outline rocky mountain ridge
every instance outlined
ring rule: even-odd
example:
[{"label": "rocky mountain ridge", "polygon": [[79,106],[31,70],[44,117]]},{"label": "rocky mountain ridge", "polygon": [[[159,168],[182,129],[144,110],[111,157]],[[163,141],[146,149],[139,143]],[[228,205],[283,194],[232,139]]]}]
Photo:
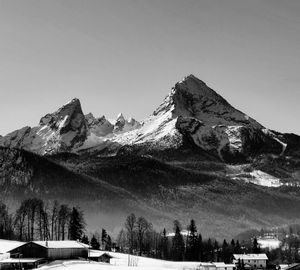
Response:
[{"label": "rocky mountain ridge", "polygon": [[152,114],[141,123],[132,118],[126,120],[122,114],[118,115],[116,122],[112,124],[103,116],[96,119],[91,113],[83,115],[79,99],[74,99],[55,112],[42,117],[38,126],[33,128],[25,127],[0,138],[0,145],[25,149],[42,155],[46,155],[64,152],[73,152],[81,153],[87,151],[101,151],[105,153],[116,154],[120,152],[133,151],[139,154],[151,154],[171,149],[175,151],[183,147],[187,141],[196,149],[207,152],[225,162],[244,162],[262,153],[270,153],[278,155],[284,154],[289,142],[288,137],[283,134],[269,130],[247,115],[234,108],[222,97],[193,75],[189,75],[179,82],[172,88],[170,93]]}]

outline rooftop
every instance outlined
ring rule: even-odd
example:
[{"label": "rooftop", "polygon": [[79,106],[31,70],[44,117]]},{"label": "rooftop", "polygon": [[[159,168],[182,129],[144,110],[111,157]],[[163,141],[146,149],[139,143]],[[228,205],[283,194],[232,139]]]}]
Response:
[{"label": "rooftop", "polygon": [[31,241],[34,243],[41,246],[48,248],[90,248],[88,247],[90,246],[83,243],[77,241],[67,240],[65,241]]},{"label": "rooftop", "polygon": [[0,254],[5,253],[22,245],[26,243],[25,242],[15,241],[0,239]]},{"label": "rooftop", "polygon": [[266,254],[262,253],[263,254],[233,254],[234,258],[238,260],[238,259],[245,260],[268,260],[268,258]]}]

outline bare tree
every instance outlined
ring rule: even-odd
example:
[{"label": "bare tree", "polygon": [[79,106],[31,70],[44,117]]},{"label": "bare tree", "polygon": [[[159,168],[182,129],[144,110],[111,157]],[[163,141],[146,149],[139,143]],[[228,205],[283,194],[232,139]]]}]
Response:
[{"label": "bare tree", "polygon": [[58,240],[58,218],[59,204],[57,200],[55,200],[52,207],[51,216],[51,240]]},{"label": "bare tree", "polygon": [[121,228],[121,230],[118,235],[117,238],[117,245],[120,249],[120,251],[124,252],[124,249],[126,245],[126,233],[123,228],[122,230]]},{"label": "bare tree", "polygon": [[62,206],[61,204],[58,215],[59,225],[59,232],[61,236],[62,237],[58,237],[62,240],[65,240],[68,227],[68,225],[70,217],[71,210],[68,205],[64,204]]},{"label": "bare tree", "polygon": [[143,244],[145,233],[151,230],[152,228],[152,224],[149,222],[143,217],[139,217],[136,223],[137,233],[138,243],[139,253],[140,257],[142,254]]},{"label": "bare tree", "polygon": [[4,203],[0,202],[0,238],[4,238],[7,239],[11,237],[12,235],[13,229],[12,218],[10,214],[9,215],[7,207]]},{"label": "bare tree", "polygon": [[132,212],[126,219],[125,226],[127,233],[127,237],[129,245],[129,253],[131,253],[132,254],[134,246],[135,229],[136,223],[136,217]]}]

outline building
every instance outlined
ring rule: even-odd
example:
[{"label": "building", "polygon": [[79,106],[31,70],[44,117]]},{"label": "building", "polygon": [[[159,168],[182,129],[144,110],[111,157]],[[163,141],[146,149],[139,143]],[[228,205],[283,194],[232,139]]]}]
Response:
[{"label": "building", "polygon": [[233,254],[233,261],[237,266],[239,263],[243,263],[245,268],[248,269],[266,269],[267,265],[268,258],[266,254],[262,253],[264,254]]},{"label": "building", "polygon": [[42,264],[46,262],[45,259],[39,258],[6,258],[8,259],[1,260],[0,263],[0,268],[1,270],[20,269],[33,269],[37,268]]},{"label": "building", "polygon": [[[24,244],[24,242],[14,241],[4,239],[0,239],[0,269],[10,269],[17,265],[13,263],[10,257],[10,253],[9,252],[10,250],[18,247]],[[18,261],[18,265],[19,267],[19,263]]]},{"label": "building", "polygon": [[88,258],[88,250],[89,246],[79,242],[75,241],[31,241],[9,251],[12,258],[43,258],[49,260],[66,259]]},{"label": "building", "polygon": [[234,270],[236,269],[236,265],[234,264],[226,264],[223,262],[212,262],[210,263],[200,263],[200,270]]},{"label": "building", "polygon": [[108,253],[103,251],[97,250],[89,250],[88,258],[93,261],[108,263],[110,263],[110,259],[115,258]]}]

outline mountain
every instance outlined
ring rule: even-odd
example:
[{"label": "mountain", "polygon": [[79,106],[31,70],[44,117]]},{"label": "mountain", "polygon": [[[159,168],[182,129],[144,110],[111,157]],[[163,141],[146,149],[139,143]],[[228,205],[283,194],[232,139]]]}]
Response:
[{"label": "mountain", "polygon": [[125,120],[122,114],[119,115],[114,126],[104,116],[96,118],[90,113],[86,115],[83,114],[80,102],[76,97],[55,112],[47,114],[41,118],[38,126],[32,128],[27,126],[23,128],[10,133],[3,137],[0,137],[0,145],[6,147],[23,149],[42,155],[50,155],[61,152],[76,152],[81,149],[87,148],[90,143],[93,145],[98,144],[104,144],[104,141],[107,137],[122,133],[127,132],[140,127],[140,123],[132,118]]},{"label": "mountain", "polygon": [[79,100],[74,99],[56,111],[41,118],[37,127],[25,127],[0,138],[0,172],[1,198],[15,205],[23,198],[31,196],[40,196],[50,201],[56,199],[80,205],[88,217],[90,229],[105,225],[113,232],[123,223],[125,216],[133,212],[147,217],[159,228],[172,224],[172,220],[179,219],[185,224],[191,217],[201,224],[201,230],[205,236],[211,234],[221,238],[235,235],[247,229],[298,222],[300,218],[299,190],[300,184],[300,136],[293,134],[284,134],[268,129],[247,115],[236,109],[202,81],[190,75],[174,85],[169,94],[151,115],[142,122],[119,114],[115,121],[110,121],[104,116],[96,117],[91,113],[84,115]]},{"label": "mountain", "polygon": [[185,145],[189,144],[200,152],[205,151],[223,161],[236,163],[243,162],[262,153],[272,153],[278,155],[283,154],[286,149],[290,138],[285,135],[269,130],[250,117],[231,106],[227,101],[210,88],[202,81],[191,75],[176,84],[160,106],[142,124],[132,118],[126,120],[123,115],[119,114],[114,124],[110,123],[105,117],[95,118],[91,113],[84,116],[78,99],[74,99],[55,112],[42,117],[38,126],[33,128],[27,127],[15,131],[0,139],[0,145],[25,149],[42,155],[63,152],[77,152],[85,150],[104,150],[111,153],[130,151],[138,152],[142,154],[152,154],[169,150],[181,150]]}]

